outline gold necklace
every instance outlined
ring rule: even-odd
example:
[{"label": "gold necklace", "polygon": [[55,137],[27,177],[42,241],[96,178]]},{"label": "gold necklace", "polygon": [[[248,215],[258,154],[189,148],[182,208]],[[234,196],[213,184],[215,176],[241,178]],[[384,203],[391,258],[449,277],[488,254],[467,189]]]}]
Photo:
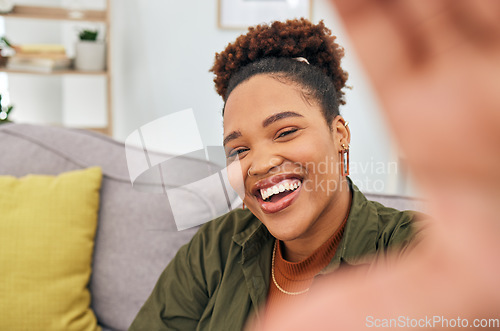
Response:
[{"label": "gold necklace", "polygon": [[297,292],[290,292],[285,290],[280,286],[279,285],[276,280],[275,277],[274,268],[275,270],[275,260],[276,248],[278,240],[276,240],[274,244],[273,252],[272,257],[272,267],[271,271],[272,275],[272,279],[273,281],[275,286],[283,293],[289,295],[300,295],[305,293],[309,291],[309,287],[304,290]]}]

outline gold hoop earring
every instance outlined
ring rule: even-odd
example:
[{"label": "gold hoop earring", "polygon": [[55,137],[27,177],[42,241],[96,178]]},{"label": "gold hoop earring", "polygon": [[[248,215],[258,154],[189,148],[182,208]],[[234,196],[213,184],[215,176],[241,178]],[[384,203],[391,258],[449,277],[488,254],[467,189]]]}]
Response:
[{"label": "gold hoop earring", "polygon": [[346,146],[343,142],[342,147],[343,148],[340,152],[341,156],[341,172],[342,176],[348,176],[349,174],[349,146]]}]

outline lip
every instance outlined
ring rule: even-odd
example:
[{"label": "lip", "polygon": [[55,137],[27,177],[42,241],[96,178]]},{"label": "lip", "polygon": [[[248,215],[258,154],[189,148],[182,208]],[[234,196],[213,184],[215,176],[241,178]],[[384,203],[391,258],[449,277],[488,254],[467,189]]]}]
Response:
[{"label": "lip", "polygon": [[267,202],[263,200],[259,190],[264,189],[271,187],[280,182],[287,179],[295,179],[300,180],[302,183],[304,178],[299,175],[291,173],[285,173],[276,175],[260,180],[254,184],[252,191],[253,194],[256,198],[263,212],[269,214],[276,213],[283,210],[288,207],[297,199],[300,194],[302,187],[301,186],[288,195],[276,202]]},{"label": "lip", "polygon": [[276,202],[267,202],[263,201],[260,197],[257,197],[257,199],[263,212],[269,214],[276,213],[281,211],[288,207],[297,199],[301,192],[302,186],[301,186],[288,195]]}]

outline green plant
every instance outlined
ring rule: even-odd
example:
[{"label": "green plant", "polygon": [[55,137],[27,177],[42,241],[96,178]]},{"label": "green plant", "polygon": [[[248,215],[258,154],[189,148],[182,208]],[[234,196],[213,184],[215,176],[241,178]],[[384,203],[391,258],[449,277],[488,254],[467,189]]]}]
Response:
[{"label": "green plant", "polygon": [[79,32],[79,36],[80,40],[85,41],[96,41],[97,39],[98,34],[98,30],[90,30],[84,29]]},{"label": "green plant", "polygon": [[12,105],[6,106],[8,107],[3,107],[1,104],[2,97],[0,93],[0,124],[8,122],[10,122],[9,118],[8,120],[9,115],[13,109],[13,107]]},{"label": "green plant", "polygon": [[10,48],[12,48],[13,47],[10,41],[4,36],[0,37],[0,49],[7,48],[5,47]]}]

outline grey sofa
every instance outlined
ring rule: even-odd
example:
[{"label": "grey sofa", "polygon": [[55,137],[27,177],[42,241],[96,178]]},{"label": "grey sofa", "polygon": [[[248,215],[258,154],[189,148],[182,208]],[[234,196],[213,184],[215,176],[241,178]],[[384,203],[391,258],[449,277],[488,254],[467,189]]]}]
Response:
[{"label": "grey sofa", "polygon": [[[92,297],[92,307],[103,330],[126,330],[151,291],[159,275],[181,245],[187,242],[198,228],[194,227],[178,232],[171,206],[165,194],[157,193],[169,187],[177,187],[192,180],[193,173],[203,176],[206,172],[213,173],[217,171],[216,166],[208,161],[184,157],[171,164],[169,171],[176,173],[158,186],[158,182],[148,176],[139,177],[132,185],[130,180],[124,144],[115,141],[103,135],[83,130],[44,126],[16,124],[1,124],[0,129],[0,175],[22,176],[29,173],[44,174],[58,174],[62,172],[94,166],[101,166],[103,170],[100,211],[94,253],[92,278],[89,286]],[[228,203],[222,199],[210,198],[216,196],[215,189],[209,187],[201,194],[192,190],[186,190],[176,204],[176,213],[184,212],[190,217],[199,217],[207,219],[220,215]],[[366,195],[371,199],[401,209],[421,209],[420,202],[401,197],[377,195]],[[236,201],[235,193],[229,193],[231,201]]]}]

